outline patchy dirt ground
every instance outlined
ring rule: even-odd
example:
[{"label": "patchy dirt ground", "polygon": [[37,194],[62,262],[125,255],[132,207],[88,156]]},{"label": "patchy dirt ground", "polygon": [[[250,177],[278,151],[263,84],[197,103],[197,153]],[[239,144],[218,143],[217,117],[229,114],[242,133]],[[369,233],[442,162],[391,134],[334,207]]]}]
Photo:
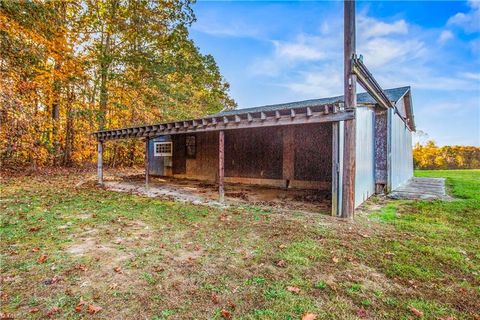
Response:
[{"label": "patchy dirt ground", "polygon": [[3,177],[0,183],[2,220],[1,318],[29,319],[45,318],[72,319],[89,318],[138,319],[299,319],[310,313],[318,319],[479,319],[480,297],[478,223],[478,203],[471,199],[447,204],[461,206],[449,209],[444,203],[408,202],[373,199],[359,211],[355,221],[346,221],[313,212],[286,210],[240,202],[225,208],[190,204],[94,188],[90,173],[52,172],[48,175]]},{"label": "patchy dirt ground", "polygon": [[288,189],[269,187],[244,185],[230,183],[225,185],[225,203],[218,203],[218,190],[216,185],[199,181],[182,179],[151,177],[148,189],[145,185],[144,178],[142,174],[135,172],[131,175],[126,175],[123,173],[119,175],[112,172],[104,183],[106,189],[119,192],[127,192],[152,197],[189,203],[206,205],[224,208],[233,205],[246,205],[244,204],[287,210],[298,210],[329,214],[331,207],[331,199],[330,192],[318,190],[310,190]]}]

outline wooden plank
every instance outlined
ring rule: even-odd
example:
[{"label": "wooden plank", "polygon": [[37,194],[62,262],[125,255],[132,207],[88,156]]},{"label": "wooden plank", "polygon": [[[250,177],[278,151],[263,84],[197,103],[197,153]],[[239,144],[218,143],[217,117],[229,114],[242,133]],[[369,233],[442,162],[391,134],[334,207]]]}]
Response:
[{"label": "wooden plank", "polygon": [[219,147],[218,168],[218,174],[219,194],[219,201],[222,202],[224,201],[224,142],[225,138],[223,129],[219,132]]},{"label": "wooden plank", "polygon": [[149,143],[150,139],[146,137],[145,142],[145,185],[147,189],[149,185]]},{"label": "wooden plank", "polygon": [[[344,142],[343,167],[342,204],[341,217],[346,218],[352,218],[354,214],[355,204],[355,183],[356,163],[355,159],[356,155],[356,138],[355,134],[356,130],[356,121],[353,119],[344,121]],[[344,1],[344,87],[345,107],[347,110],[356,108],[356,78],[352,70],[352,62],[355,52],[355,0]]]},{"label": "wooden plank", "polygon": [[285,183],[285,188],[289,188],[290,183],[294,178],[295,155],[295,151],[294,128],[291,126],[285,126],[283,129],[283,168],[282,172],[283,172],[282,176]]},{"label": "wooden plank", "polygon": [[103,141],[98,141],[97,146],[97,181],[99,185],[103,185]]}]

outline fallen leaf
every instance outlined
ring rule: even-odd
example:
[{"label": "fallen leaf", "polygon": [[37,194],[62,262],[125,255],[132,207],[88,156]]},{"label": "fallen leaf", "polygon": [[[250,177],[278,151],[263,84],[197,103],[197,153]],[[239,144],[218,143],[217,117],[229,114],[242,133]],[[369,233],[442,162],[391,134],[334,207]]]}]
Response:
[{"label": "fallen leaf", "polygon": [[162,267],[158,266],[154,266],[153,269],[153,271],[159,273],[164,271],[165,269]]},{"label": "fallen leaf", "polygon": [[211,299],[214,304],[218,304],[219,303],[219,299],[217,295],[214,293],[212,293],[211,298]]},{"label": "fallen leaf", "polygon": [[11,314],[0,312],[0,320],[13,320],[14,318],[15,317]]},{"label": "fallen leaf", "polygon": [[88,308],[87,312],[90,314],[95,314],[101,311],[103,309],[99,306],[95,306],[97,305],[90,304],[89,306],[88,304]]},{"label": "fallen leaf", "polygon": [[77,305],[76,304],[75,311],[77,312],[81,312],[83,308],[83,305],[87,304],[84,302],[86,301],[83,301],[82,297]]},{"label": "fallen leaf", "polygon": [[228,306],[232,309],[235,309],[236,307],[236,305],[230,300],[227,301]]},{"label": "fallen leaf", "polygon": [[297,294],[299,294],[301,290],[300,288],[292,286],[288,286],[287,289],[287,291]]},{"label": "fallen leaf", "polygon": [[37,261],[39,263],[43,263],[47,260],[48,256],[45,254],[44,254],[40,256]]},{"label": "fallen leaf", "polygon": [[339,261],[340,260],[336,257],[333,257],[332,260],[334,263],[338,263]]},{"label": "fallen leaf", "polygon": [[74,267],[76,270],[87,271],[87,267],[85,265],[79,264],[81,265],[77,265]]},{"label": "fallen leaf", "polygon": [[46,313],[47,318],[48,317],[52,317],[59,312],[60,312],[60,308],[56,307],[55,307],[51,309]]},{"label": "fallen leaf", "polygon": [[222,318],[229,319],[232,317],[231,312],[227,310],[223,309],[222,308],[221,313]]},{"label": "fallen leaf", "polygon": [[415,315],[418,319],[419,318],[423,317],[423,312],[413,307],[410,307],[410,310],[414,316]]},{"label": "fallen leaf", "polygon": [[276,262],[276,266],[283,268],[286,267],[286,262],[284,260],[280,260]]},{"label": "fallen leaf", "polygon": [[285,244],[280,244],[279,247],[281,249],[287,248],[287,245]]},{"label": "fallen leaf", "polygon": [[357,316],[360,318],[366,318],[367,316],[367,311],[365,309],[361,308],[358,310],[357,311]]},{"label": "fallen leaf", "polygon": [[219,220],[224,222],[229,220],[229,218],[227,214],[223,213],[221,213],[219,217]]},{"label": "fallen leaf", "polygon": [[313,313],[308,312],[304,314],[303,313],[301,320],[315,320],[317,317],[317,315]]},{"label": "fallen leaf", "polygon": [[36,313],[40,311],[40,309],[38,308],[33,308],[29,310],[29,313]]},{"label": "fallen leaf", "polygon": [[35,232],[40,230],[42,228],[39,226],[34,226],[36,227],[32,227],[27,230],[30,232]]},{"label": "fallen leaf", "polygon": [[37,252],[41,249],[39,247],[35,247],[30,250],[33,252]]},{"label": "fallen leaf", "polygon": [[122,273],[121,267],[118,267],[118,266],[114,268],[114,271],[117,273]]}]

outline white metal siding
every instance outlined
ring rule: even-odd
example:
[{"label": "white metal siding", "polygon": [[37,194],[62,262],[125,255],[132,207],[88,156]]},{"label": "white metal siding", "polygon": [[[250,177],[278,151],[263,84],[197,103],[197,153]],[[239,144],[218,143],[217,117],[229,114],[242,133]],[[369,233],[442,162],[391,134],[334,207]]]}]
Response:
[{"label": "white metal siding", "polygon": [[356,166],[355,189],[355,207],[357,207],[373,194],[375,191],[375,166],[374,137],[375,129],[374,112],[370,109],[366,107],[357,107],[356,112]]},{"label": "white metal siding", "polygon": [[412,134],[400,117],[391,109],[389,112],[390,124],[389,129],[390,143],[389,190],[393,190],[400,186],[413,176],[412,138]]}]

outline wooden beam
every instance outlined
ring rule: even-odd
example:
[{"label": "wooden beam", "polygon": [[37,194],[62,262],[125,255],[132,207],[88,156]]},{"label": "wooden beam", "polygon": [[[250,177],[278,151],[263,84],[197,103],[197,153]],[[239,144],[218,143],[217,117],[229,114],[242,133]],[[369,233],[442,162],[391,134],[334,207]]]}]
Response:
[{"label": "wooden beam", "polygon": [[234,116],[235,120],[236,123],[240,123],[241,121],[241,120],[240,116],[236,115]]},{"label": "wooden beam", "polygon": [[99,185],[103,185],[103,141],[98,141],[97,146],[97,181]]},{"label": "wooden beam", "polygon": [[275,111],[275,119],[278,120],[281,118],[280,112],[278,111],[279,110]]},{"label": "wooden beam", "polygon": [[267,119],[267,117],[265,113],[263,112],[261,112],[260,115],[260,119],[263,121]]},{"label": "wooden beam", "polygon": [[[343,167],[342,204],[341,217],[346,218],[352,218],[354,214],[355,204],[355,182],[356,164],[355,160],[356,154],[356,123],[355,118],[344,122],[344,142]],[[353,110],[356,106],[356,78],[352,71],[353,60],[355,53],[355,0],[344,0],[344,88],[345,106],[347,110]]]},{"label": "wooden beam", "polygon": [[295,118],[296,114],[295,110],[293,108],[292,110],[291,108],[290,113],[291,118]]},{"label": "wooden beam", "polygon": [[218,174],[219,194],[219,201],[222,202],[224,201],[224,131],[222,130],[220,131],[219,132],[219,148],[218,169]]},{"label": "wooden beam", "polygon": [[253,121],[253,117],[252,117],[251,113],[247,113],[247,118],[248,122],[252,122]]},{"label": "wooden beam", "polygon": [[145,140],[145,187],[148,188],[149,186],[149,144],[150,140],[151,139],[147,138]]},{"label": "wooden beam", "polygon": [[[194,128],[190,126],[177,131],[172,130],[175,123],[168,123],[164,124],[164,131],[157,130],[154,135],[167,134],[182,134],[192,132],[199,132],[214,131],[236,129],[263,127],[279,126],[295,124],[320,123],[349,120],[354,118],[354,110],[349,110],[347,111],[340,111],[335,114],[331,113],[325,115],[323,111],[312,111],[311,115],[296,112],[295,118],[291,118],[291,114],[287,115],[281,115],[280,119],[277,120],[274,115],[268,116],[264,113],[263,119],[253,117],[250,119],[243,119],[239,122],[230,121],[227,123],[219,122],[214,118],[210,118],[213,124],[207,126]],[[137,138],[149,136],[149,133],[142,131],[142,126],[136,134],[133,133],[129,135],[113,135],[109,137],[106,132],[102,140],[111,140],[129,138]]]},{"label": "wooden beam", "polygon": [[230,121],[228,119],[225,115],[223,118],[223,122],[226,124]]},{"label": "wooden beam", "polygon": [[306,112],[307,117],[311,117],[313,115],[312,111],[310,107],[307,107]]}]

